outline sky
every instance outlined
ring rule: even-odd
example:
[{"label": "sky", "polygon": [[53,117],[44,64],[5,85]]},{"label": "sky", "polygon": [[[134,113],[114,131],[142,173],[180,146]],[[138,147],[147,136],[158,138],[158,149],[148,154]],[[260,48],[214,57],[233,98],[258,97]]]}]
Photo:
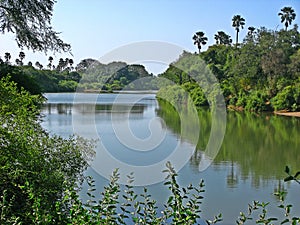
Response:
[{"label": "sky", "polygon": [[[82,59],[90,58],[99,59],[108,53],[123,46],[150,41],[157,41],[178,46],[187,51],[194,52],[198,50],[193,44],[192,37],[196,31],[203,31],[208,38],[208,43],[203,49],[215,43],[214,35],[218,31],[223,31],[230,35],[235,41],[235,31],[232,25],[232,17],[239,14],[245,19],[246,23],[245,27],[240,33],[240,41],[246,35],[248,26],[261,27],[266,27],[274,30],[283,29],[278,12],[285,6],[292,6],[297,14],[296,19],[293,24],[296,23],[300,25],[300,0],[150,0],[57,0],[54,9],[52,20],[53,28],[57,31],[61,32],[60,37],[66,42],[71,44],[72,48],[72,55],[68,54],[38,53],[34,53],[28,49],[23,49],[26,55],[25,62],[32,61],[34,64],[37,60],[46,67],[48,57],[51,55],[55,58],[54,63],[61,58],[72,58],[77,65]],[[0,56],[3,56],[5,52],[11,52],[13,62],[17,58],[20,51],[15,42],[13,34],[6,33],[0,35]],[[167,65],[160,65],[154,62],[149,63],[145,62],[146,68],[155,74],[160,72]],[[167,64],[179,57],[179,53],[171,57],[169,62],[164,62]]]}]

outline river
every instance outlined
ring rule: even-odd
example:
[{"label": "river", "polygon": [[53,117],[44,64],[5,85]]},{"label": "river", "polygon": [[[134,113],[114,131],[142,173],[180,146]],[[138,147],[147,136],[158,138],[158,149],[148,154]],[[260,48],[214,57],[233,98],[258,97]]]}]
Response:
[{"label": "river", "polygon": [[[94,177],[100,191],[107,182],[107,177],[115,167],[121,168],[121,183],[126,182],[126,176],[132,169],[135,173],[137,185],[147,185],[153,197],[161,206],[168,196],[168,190],[162,185],[165,174],[160,172],[165,162],[170,160],[178,170],[179,175],[178,180],[181,185],[196,184],[203,178],[205,182],[205,191],[201,217],[205,219],[211,219],[220,213],[224,216],[222,224],[234,224],[239,215],[240,211],[247,212],[248,204],[255,200],[270,202],[269,215],[279,217],[284,214],[276,206],[280,203],[273,193],[279,189],[288,191],[286,202],[293,204],[293,211],[300,213],[300,186],[294,183],[283,183],[285,175],[284,171],[286,164],[295,170],[300,170],[300,119],[266,114],[259,115],[233,112],[228,112],[226,131],[222,145],[216,157],[208,168],[203,171],[199,170],[199,164],[205,157],[205,149],[209,138],[211,126],[211,118],[209,109],[204,108],[198,111],[199,127],[195,127],[195,121],[187,114],[185,118],[180,116],[173,106],[165,102],[158,102],[154,94],[102,94],[46,93],[47,101],[42,110],[44,116],[42,125],[48,132],[66,137],[75,134],[97,140],[96,158],[86,173]],[[185,135],[181,135],[183,122],[185,127],[189,128]],[[199,135],[195,138],[195,128],[200,129]],[[84,189],[80,196],[85,200]]]}]

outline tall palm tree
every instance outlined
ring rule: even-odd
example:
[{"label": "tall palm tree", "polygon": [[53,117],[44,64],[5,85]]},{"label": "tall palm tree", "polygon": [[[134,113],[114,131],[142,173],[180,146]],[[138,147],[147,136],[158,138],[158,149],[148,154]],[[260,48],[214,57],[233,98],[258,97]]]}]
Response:
[{"label": "tall palm tree", "polygon": [[236,31],[236,47],[238,43],[238,35],[241,27],[241,29],[243,29],[245,24],[245,19],[243,18],[239,15],[234,15],[234,17],[232,19],[233,24],[231,25],[234,27]]},{"label": "tall palm tree", "polygon": [[201,31],[198,31],[193,37],[192,39],[194,40],[194,45],[197,45],[198,51],[199,49],[199,55],[201,51],[201,45],[205,45],[207,43],[208,39],[209,38],[205,37],[205,33]]},{"label": "tall palm tree", "polygon": [[285,7],[280,10],[282,11],[278,13],[278,16],[282,17],[281,18],[281,23],[284,23],[285,29],[286,31],[288,27],[290,24],[291,26],[292,21],[295,20],[296,16],[296,13],[295,13],[293,8],[291,7]]},{"label": "tall palm tree", "polygon": [[216,42],[216,44],[230,45],[232,43],[232,39],[231,38],[229,34],[228,36],[225,32],[221,31],[218,31],[216,35],[215,33],[215,37],[214,35]]}]

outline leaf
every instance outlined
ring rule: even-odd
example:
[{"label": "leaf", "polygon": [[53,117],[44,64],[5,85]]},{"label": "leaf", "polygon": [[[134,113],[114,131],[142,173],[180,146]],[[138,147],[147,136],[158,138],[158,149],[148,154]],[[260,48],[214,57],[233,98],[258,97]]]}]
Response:
[{"label": "leaf", "polygon": [[285,168],[285,171],[288,175],[290,173],[290,169],[287,165]]},{"label": "leaf", "polygon": [[290,219],[285,219],[285,220],[280,223],[280,224],[284,224],[290,221],[288,220]]},{"label": "leaf", "polygon": [[285,178],[284,181],[285,182],[287,182],[295,179],[294,178],[293,176],[289,176]]},{"label": "leaf", "polygon": [[300,175],[300,171],[299,171],[295,174],[294,178],[296,178]]}]

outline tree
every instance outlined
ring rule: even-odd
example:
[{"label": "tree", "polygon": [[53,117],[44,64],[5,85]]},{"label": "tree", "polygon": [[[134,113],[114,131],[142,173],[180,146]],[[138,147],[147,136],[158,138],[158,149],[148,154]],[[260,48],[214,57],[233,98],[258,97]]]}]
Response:
[{"label": "tree", "polygon": [[196,33],[193,37],[192,39],[194,40],[194,44],[195,46],[196,44],[199,51],[199,55],[201,51],[201,45],[205,45],[207,43],[208,39],[209,38],[205,37],[205,33],[201,31],[197,32]]},{"label": "tree", "polygon": [[4,56],[5,61],[8,65],[9,63],[11,58],[11,54],[8,52],[6,52]]},{"label": "tree", "polygon": [[7,32],[11,32],[15,34],[15,39],[19,47],[26,47],[35,51],[59,51],[70,52],[71,48],[69,44],[64,43],[59,37],[59,33],[53,30],[51,23],[51,19],[55,0],[32,0],[28,1],[20,0],[0,0],[0,32],[4,33]]},{"label": "tree", "polygon": [[37,61],[35,64],[35,66],[39,68],[41,70],[43,67],[44,66]]},{"label": "tree", "polygon": [[245,43],[252,42],[256,41],[255,40],[255,35],[257,34],[256,29],[255,27],[251,26],[249,28],[248,26],[248,31],[246,36],[244,40]]},{"label": "tree", "polygon": [[73,59],[69,59],[69,62],[68,62],[70,66],[70,67],[71,72],[74,68],[73,66],[74,62]]},{"label": "tree", "polygon": [[53,57],[51,56],[50,55],[48,59],[49,63],[48,65],[47,65],[50,70],[52,67]]},{"label": "tree", "polygon": [[291,8],[293,7],[285,7],[280,10],[282,11],[278,13],[278,16],[282,17],[281,18],[281,23],[284,23],[285,29],[286,31],[288,27],[290,24],[291,26],[292,21],[295,20],[296,16],[295,12],[293,11],[295,10]]},{"label": "tree", "polygon": [[16,65],[21,66],[22,66],[22,61],[21,63],[20,59],[17,58],[15,61],[16,63]]},{"label": "tree", "polygon": [[248,35],[252,35],[250,36],[254,35],[255,29],[256,28],[251,26],[249,27],[248,28]]},{"label": "tree", "polygon": [[239,15],[234,15],[233,19],[232,17],[232,23],[233,21],[232,26],[235,28],[236,32],[236,47],[238,43],[238,35],[241,27],[241,29],[243,29],[245,24],[245,19],[243,18]]},{"label": "tree", "polygon": [[66,64],[63,58],[60,58],[57,66],[57,70],[61,72],[62,70],[63,72],[64,67],[65,69]]},{"label": "tree", "polygon": [[[39,122],[40,112],[38,105],[43,103],[43,99],[38,96],[32,96],[26,91],[17,89],[16,83],[12,82],[7,77],[0,80],[0,103],[1,107],[0,114],[0,144],[1,148],[0,161],[0,202],[6,201],[9,205],[5,213],[8,218],[18,217],[20,224],[33,224],[34,215],[37,211],[49,214],[52,222],[44,222],[44,224],[56,224],[58,216],[55,212],[58,206],[55,202],[62,200],[66,188],[76,187],[88,165],[87,160],[93,154],[92,145],[87,141],[81,138],[72,137],[66,139],[53,135],[49,135],[41,126]],[[35,202],[37,198],[41,198],[39,202]],[[2,215],[2,211],[0,220],[2,221]]]},{"label": "tree", "polygon": [[25,54],[22,50],[19,54],[20,65],[22,66],[23,65],[23,61],[25,57]]},{"label": "tree", "polygon": [[215,36],[216,44],[220,44],[229,45],[232,43],[232,39],[231,38],[229,34],[228,36],[225,32],[221,31],[218,31],[216,35],[215,33]]}]

